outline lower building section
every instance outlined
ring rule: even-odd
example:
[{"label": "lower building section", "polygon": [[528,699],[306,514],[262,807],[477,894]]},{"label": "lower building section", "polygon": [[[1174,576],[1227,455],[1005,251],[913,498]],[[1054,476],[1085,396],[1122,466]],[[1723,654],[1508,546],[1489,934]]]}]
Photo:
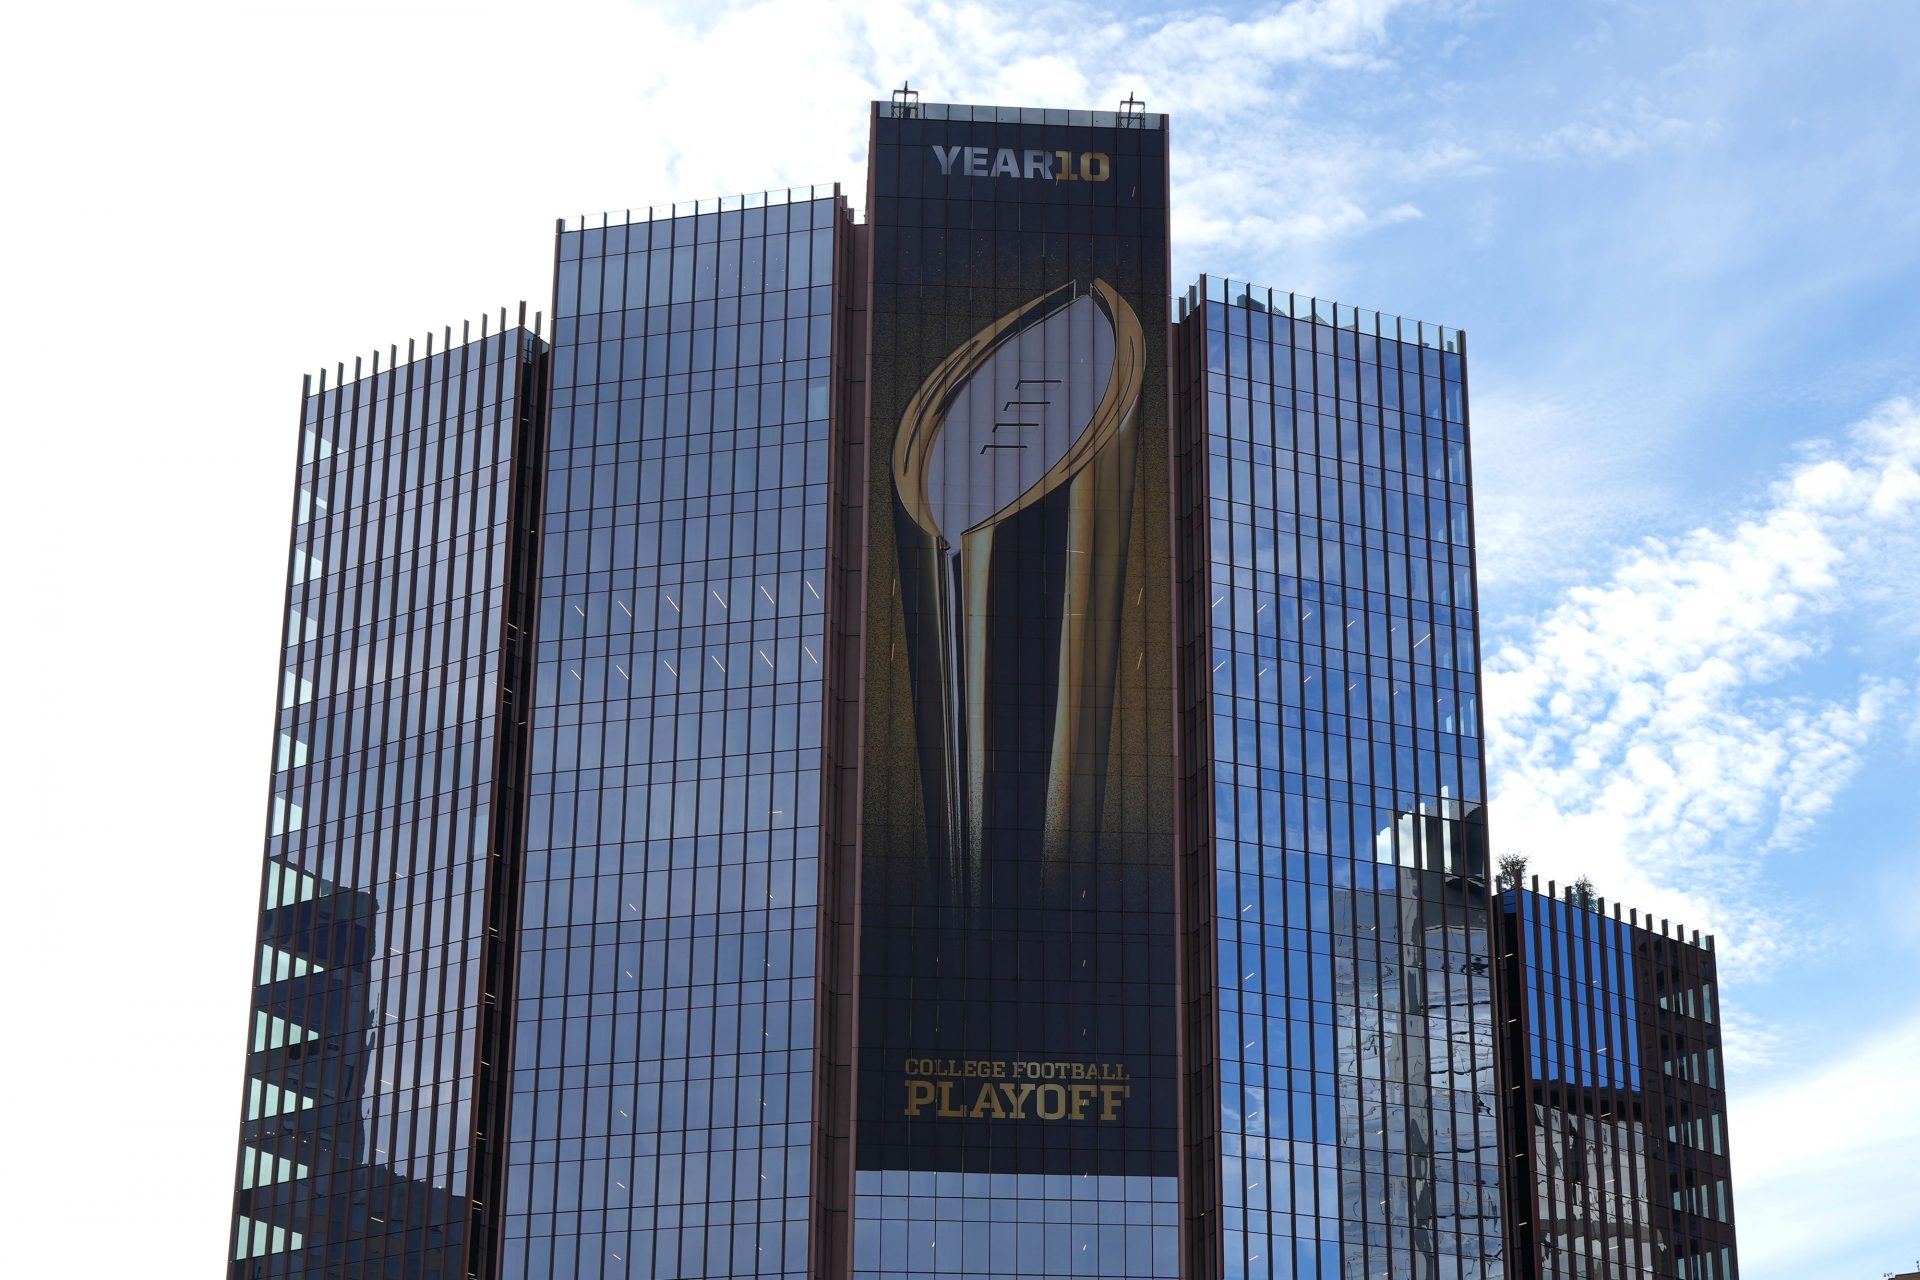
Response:
[{"label": "lower building section", "polygon": [[961,1275],[1003,1277],[1175,1278],[1179,1276],[1179,1186],[1176,1178],[1114,1175],[917,1173],[862,1171],[855,1175],[857,1215],[853,1275],[863,1280],[914,1275]]}]

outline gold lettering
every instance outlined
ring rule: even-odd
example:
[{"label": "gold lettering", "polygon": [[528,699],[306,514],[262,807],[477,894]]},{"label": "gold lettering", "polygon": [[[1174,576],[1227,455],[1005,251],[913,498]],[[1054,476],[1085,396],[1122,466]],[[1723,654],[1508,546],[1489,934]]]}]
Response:
[{"label": "gold lettering", "polygon": [[[902,1060],[906,1075],[904,1116],[913,1117],[931,1114],[950,1119],[1116,1121],[1132,1091],[1130,1073],[1122,1063],[1105,1061],[907,1057]],[[1010,1077],[1023,1083],[995,1083]],[[970,1082],[963,1091],[955,1088],[960,1082]]]},{"label": "gold lettering", "polygon": [[1078,181],[1078,174],[1074,171],[1073,153],[1066,150],[1060,150],[1055,153],[1059,160],[1059,166],[1055,176],[1058,181]]},{"label": "gold lettering", "polygon": [[1110,158],[1104,153],[1098,152],[1082,153],[1080,160],[1081,179],[1094,182],[1106,182],[1110,175]]}]

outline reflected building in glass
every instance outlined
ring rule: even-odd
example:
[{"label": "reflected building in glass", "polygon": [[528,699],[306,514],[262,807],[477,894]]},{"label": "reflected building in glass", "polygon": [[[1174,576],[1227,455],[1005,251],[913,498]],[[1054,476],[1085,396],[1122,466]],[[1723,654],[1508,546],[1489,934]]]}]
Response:
[{"label": "reflected building in glass", "polygon": [[1183,816],[1182,880],[1187,1019],[1191,1275],[1482,1277],[1506,1275],[1497,1122],[1496,1007],[1491,971],[1463,336],[1452,330],[1231,281],[1204,278],[1181,299],[1175,390],[1186,431],[1178,467]]},{"label": "reflected building in glass", "polygon": [[504,1165],[505,1061],[514,898],[522,854],[527,635],[530,628],[548,347],[536,333],[505,318],[452,334],[308,382],[303,402],[274,755],[235,1196],[231,1275],[455,1275],[490,1266]]},{"label": "reflected building in glass", "polygon": [[1542,1270],[1542,1241],[1612,1237],[1532,1185],[1542,1161],[1567,1163],[1512,1089],[1571,1115],[1617,1082],[1562,1081],[1513,1046],[1510,1003],[1542,983],[1500,967],[1503,906],[1488,880],[1464,338],[1457,331],[1212,277],[1169,297],[1168,120],[1129,101],[1116,113],[922,104],[906,91],[873,106],[863,208],[826,186],[561,223],[550,315],[310,385],[298,477],[286,647],[230,1259],[231,1275],[693,1280],[697,1277],[1411,1277],[1456,1280],[1642,1272]]}]

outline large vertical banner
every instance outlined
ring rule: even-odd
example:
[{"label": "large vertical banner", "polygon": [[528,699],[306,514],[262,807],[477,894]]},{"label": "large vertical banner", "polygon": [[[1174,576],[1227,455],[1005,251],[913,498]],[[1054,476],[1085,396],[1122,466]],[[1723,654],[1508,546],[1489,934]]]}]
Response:
[{"label": "large vertical banner", "polygon": [[875,122],[871,209],[873,264],[857,1167],[978,1173],[1175,1175],[1178,1168],[1166,351],[1166,132],[1157,116],[1138,125],[1042,123],[1037,113],[930,107],[923,118],[895,118],[882,109]]}]

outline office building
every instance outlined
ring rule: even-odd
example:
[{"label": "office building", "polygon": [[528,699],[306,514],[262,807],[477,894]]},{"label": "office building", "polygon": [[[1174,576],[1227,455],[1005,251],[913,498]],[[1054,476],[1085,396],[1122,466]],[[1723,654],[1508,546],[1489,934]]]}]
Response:
[{"label": "office building", "polygon": [[648,1277],[1510,1277],[1510,1123],[1484,817],[1464,336],[1454,330],[1211,276],[1169,298],[1168,121],[1130,101],[1114,113],[923,104],[906,91],[874,106],[864,197],[821,187],[561,223],[551,312],[310,385],[299,474],[287,652],[231,1269],[235,1276]]},{"label": "office building", "polygon": [[1183,743],[1188,803],[1183,861],[1190,1075],[1190,1273],[1263,1276],[1494,1275],[1502,1257],[1494,1044],[1465,421],[1463,339],[1453,331],[1211,278],[1189,292],[1176,335],[1188,457],[1183,464],[1184,704],[1194,707]]},{"label": "office building", "polygon": [[1611,909],[1584,889],[1540,892],[1537,878],[1500,894],[1496,940],[1510,1032],[1502,1041],[1509,1085],[1505,1129],[1511,1185],[1522,1190],[1513,1209],[1514,1274],[1544,1277],[1674,1276],[1687,1280],[1733,1280],[1737,1271],[1713,941]]},{"label": "office building", "polygon": [[457,1275],[490,1259],[509,1077],[496,1048],[509,1036],[511,945],[518,932],[515,883],[523,858],[524,724],[545,380],[546,343],[503,316],[491,332],[451,334],[307,386],[303,402],[265,864],[232,1236],[235,1274],[381,1274],[389,1259],[405,1274]]}]

